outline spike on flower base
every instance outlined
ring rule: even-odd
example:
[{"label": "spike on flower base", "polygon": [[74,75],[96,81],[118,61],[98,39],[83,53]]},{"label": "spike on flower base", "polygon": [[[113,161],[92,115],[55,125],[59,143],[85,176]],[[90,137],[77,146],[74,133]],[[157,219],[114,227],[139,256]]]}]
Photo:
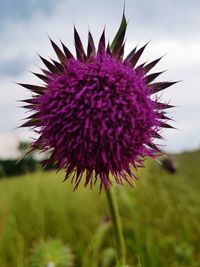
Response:
[{"label": "spike on flower base", "polygon": [[87,52],[85,52],[79,35],[75,27],[74,32],[76,58],[63,43],[62,50],[50,39],[59,61],[52,60],[50,61],[40,57],[47,69],[43,70],[43,74],[34,74],[45,83],[43,86],[20,84],[34,93],[33,98],[23,101],[29,103],[24,107],[34,112],[22,126],[31,127],[39,134],[39,138],[33,143],[31,149],[50,150],[52,156],[44,163],[53,163],[59,169],[64,168],[66,172],[65,180],[74,175],[72,179],[75,183],[75,190],[85,173],[85,186],[94,184],[100,178],[100,190],[103,185],[107,191],[111,183],[109,173],[113,176],[118,184],[123,184],[123,181],[131,182],[134,177],[131,167],[137,168],[142,166],[142,162],[145,156],[155,157],[159,153],[159,149],[153,142],[155,138],[162,138],[159,134],[160,129],[168,127],[165,109],[170,108],[168,104],[158,102],[154,94],[174,84],[173,82],[153,82],[162,72],[149,74],[150,70],[159,62],[160,58],[147,64],[139,64],[140,58],[147,44],[140,49],[134,48],[125,59],[124,56],[124,41],[127,25],[124,14],[120,27],[111,45],[106,45],[104,30],[96,50],[91,33],[88,34],[88,41]]}]

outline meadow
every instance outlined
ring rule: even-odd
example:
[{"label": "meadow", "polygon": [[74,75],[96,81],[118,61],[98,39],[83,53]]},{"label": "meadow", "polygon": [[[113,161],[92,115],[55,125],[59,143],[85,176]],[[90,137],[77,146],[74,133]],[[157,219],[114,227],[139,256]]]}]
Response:
[{"label": "meadow", "polygon": [[[104,192],[99,195],[98,186],[92,190],[86,189],[80,184],[78,191],[73,192],[73,185],[69,182],[62,182],[65,173],[45,172],[40,171],[33,174],[29,174],[13,178],[1,178],[0,183],[0,267],[26,267],[31,266],[30,259],[34,250],[42,241],[57,240],[70,247],[74,257],[74,266],[85,267],[113,267],[115,254],[112,233],[112,227],[109,217],[109,213]],[[114,188],[119,205],[127,248],[127,264],[139,267],[200,267],[200,155],[200,151],[182,153],[176,156],[178,166],[175,174],[169,174],[156,162],[149,160],[145,161],[145,168],[139,172],[139,179],[133,189],[129,185]]]}]

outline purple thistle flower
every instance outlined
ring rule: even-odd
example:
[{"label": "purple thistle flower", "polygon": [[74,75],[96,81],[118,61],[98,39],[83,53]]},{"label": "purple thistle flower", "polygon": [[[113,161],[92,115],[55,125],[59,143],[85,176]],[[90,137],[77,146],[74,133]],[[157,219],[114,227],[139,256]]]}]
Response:
[{"label": "purple thistle flower", "polygon": [[100,191],[103,185],[107,191],[112,182],[108,174],[112,174],[118,184],[123,184],[123,179],[131,184],[131,178],[135,177],[130,166],[136,169],[141,166],[145,156],[156,157],[160,151],[153,142],[154,138],[161,138],[159,131],[163,128],[172,128],[166,123],[167,118],[164,110],[171,107],[167,104],[158,102],[158,98],[152,98],[152,95],[174,84],[176,82],[153,82],[162,72],[147,74],[158,63],[160,58],[149,63],[139,65],[138,62],[146,46],[139,49],[134,48],[124,60],[124,40],[127,24],[124,14],[120,27],[111,45],[105,46],[105,32],[103,32],[96,50],[92,36],[89,31],[87,53],[85,53],[80,37],[75,28],[74,29],[76,56],[75,58],[63,43],[63,51],[50,39],[52,45],[58,57],[59,62],[52,60],[52,62],[40,57],[47,68],[42,74],[33,73],[45,82],[44,86],[25,84],[19,84],[35,93],[32,98],[24,101],[29,104],[24,107],[34,112],[22,127],[32,127],[39,134],[39,138],[31,144],[31,150],[36,149],[43,151],[50,150],[52,155],[45,163],[54,163],[57,169],[66,169],[65,180],[72,176],[76,189],[82,178],[85,173],[85,186],[94,184],[100,178]]}]

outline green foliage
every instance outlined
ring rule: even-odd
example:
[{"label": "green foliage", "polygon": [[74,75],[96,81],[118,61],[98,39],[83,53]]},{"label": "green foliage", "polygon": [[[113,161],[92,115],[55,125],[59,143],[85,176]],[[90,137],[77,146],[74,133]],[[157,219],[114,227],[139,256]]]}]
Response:
[{"label": "green foliage", "polygon": [[39,163],[35,160],[31,158],[27,158],[22,160],[17,163],[17,160],[0,160],[0,178],[3,177],[10,177],[19,175],[24,174],[28,172],[32,172],[36,171],[39,167]]},{"label": "green foliage", "polygon": [[[85,267],[113,267],[115,259],[114,241],[112,235],[112,229],[104,192],[99,196],[97,187],[93,190],[85,189],[82,184],[77,192],[72,192],[73,186],[69,183],[62,183],[64,173],[55,174],[54,172],[39,172],[12,179],[5,179],[0,181],[0,267],[29,267],[35,248],[39,248],[42,240],[60,240],[61,244],[68,244],[75,256],[74,266]],[[200,151],[191,153],[185,153],[177,156],[178,170],[174,175],[167,174],[156,162],[146,161],[146,168],[139,173],[140,179],[132,189],[127,185],[116,190],[127,248],[127,266],[148,267],[200,267],[199,237],[200,233],[199,227],[200,215],[200,196],[199,192],[200,186]]]},{"label": "green foliage", "polygon": [[33,267],[46,267],[50,266],[59,267],[69,267],[73,266],[73,256],[69,248],[64,246],[59,240],[49,240],[51,241],[42,242],[38,245],[36,247],[33,252],[33,254],[31,258],[31,262],[30,266]]},{"label": "green foliage", "polygon": [[[23,251],[24,247],[22,235],[21,237],[17,224],[15,216],[14,217],[11,213],[7,218],[6,225],[2,235],[1,236],[1,241],[0,262],[0,266],[12,266],[21,267],[23,263]],[[6,262],[6,265],[3,263]]]}]

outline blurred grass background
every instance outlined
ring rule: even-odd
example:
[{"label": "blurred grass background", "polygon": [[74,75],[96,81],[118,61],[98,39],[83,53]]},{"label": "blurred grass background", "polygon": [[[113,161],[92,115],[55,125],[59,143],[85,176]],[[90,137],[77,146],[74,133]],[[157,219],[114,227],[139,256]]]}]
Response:
[{"label": "blurred grass background", "polygon": [[[99,196],[97,187],[93,190],[85,189],[81,184],[77,192],[73,192],[73,187],[70,182],[62,183],[64,173],[46,172],[42,171],[9,179],[4,177],[0,181],[0,267],[25,267],[30,266],[30,259],[34,248],[43,240],[58,239],[70,247],[74,255],[74,266],[91,267],[114,267],[114,254],[111,223],[109,219],[109,213],[104,192]],[[127,185],[120,188],[115,188],[124,230],[127,249],[127,262],[141,267],[200,267],[200,261],[200,193],[200,151],[177,154],[176,157],[178,166],[176,174],[171,175],[166,172],[155,162],[148,159],[145,163],[145,167],[139,174],[140,179],[132,189]]]}]

